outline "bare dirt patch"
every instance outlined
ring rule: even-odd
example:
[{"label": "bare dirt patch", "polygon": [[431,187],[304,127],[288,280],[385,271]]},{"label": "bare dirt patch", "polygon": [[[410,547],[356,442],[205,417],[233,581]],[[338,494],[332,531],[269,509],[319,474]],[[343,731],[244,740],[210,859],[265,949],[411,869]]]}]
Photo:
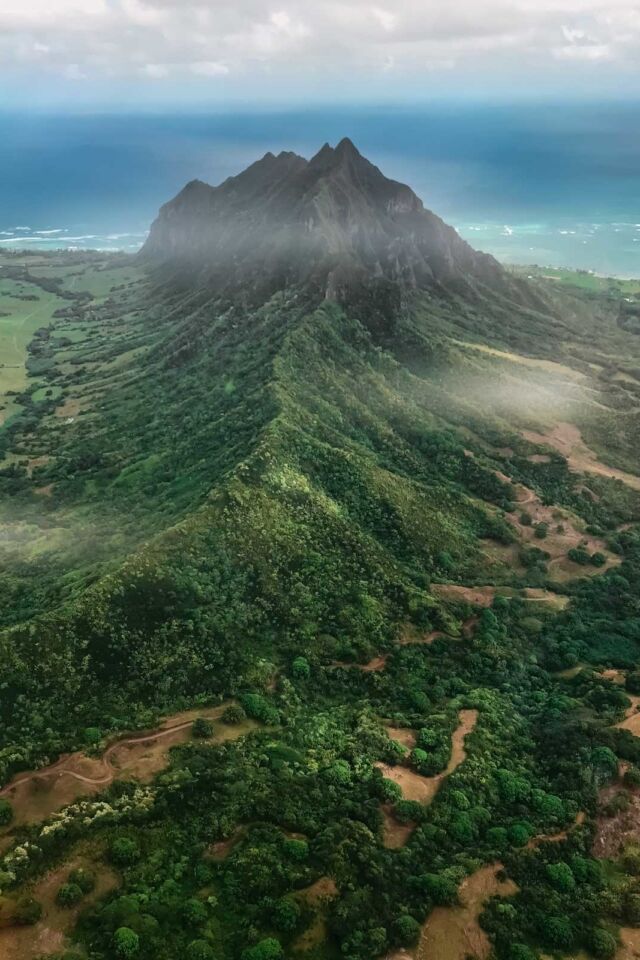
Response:
[{"label": "bare dirt patch", "polygon": [[434,630],[427,633],[421,632],[413,624],[405,624],[396,640],[397,646],[403,646],[421,644],[430,645],[436,638],[446,636],[445,632],[441,630]]},{"label": "bare dirt patch", "polygon": [[327,932],[326,920],[324,908],[329,900],[333,899],[338,893],[335,881],[329,877],[322,877],[312,885],[298,892],[297,896],[304,900],[306,904],[316,909],[316,914],[311,924],[296,940],[293,945],[295,951],[307,951],[326,940]]},{"label": "bare dirt patch", "polygon": [[534,588],[528,587],[523,589],[522,595],[521,599],[532,602],[539,602],[549,604],[553,610],[561,611],[565,609],[570,602],[570,597],[555,593],[551,591],[540,588]]},{"label": "bare dirt patch", "polygon": [[[35,926],[7,926],[0,930],[0,955],[3,960],[32,960],[43,955],[64,950],[69,944],[69,938],[80,912],[116,887],[118,883],[117,875],[101,863],[96,871],[96,865],[85,857],[77,857],[52,871],[40,880],[27,892],[43,906],[43,916]],[[61,908],[56,902],[55,897],[60,886],[66,879],[70,871],[78,867],[84,867],[96,872],[96,886],[75,908]],[[7,896],[2,902],[0,917],[3,923],[8,922],[16,902]]]},{"label": "bare dirt patch", "polygon": [[383,842],[386,849],[399,849],[405,846],[412,834],[415,828],[415,823],[411,822],[401,823],[394,817],[392,804],[384,804],[381,808],[383,819]]},{"label": "bare dirt patch", "polygon": [[620,480],[628,486],[636,490],[640,490],[640,477],[607,465],[601,462],[595,453],[587,446],[582,437],[579,428],[569,422],[561,422],[545,433],[540,433],[528,430],[521,431],[523,436],[531,442],[540,445],[545,445],[558,451],[565,457],[571,470],[580,473],[591,473]]},{"label": "bare dirt patch", "polygon": [[315,905],[336,896],[338,891],[334,878],[325,876],[320,878],[312,884],[299,892],[299,896],[306,900],[307,903]]},{"label": "bare dirt patch", "polygon": [[386,654],[377,656],[367,663],[365,664],[361,664],[345,661],[332,661],[331,666],[334,667],[351,668],[359,670],[366,673],[371,672],[380,672],[385,668],[388,657],[388,654]]},{"label": "bare dirt patch", "polygon": [[[225,704],[215,707],[184,711],[167,718],[154,732],[120,738],[110,745],[101,757],[90,757],[81,752],[63,756],[55,763],[35,771],[19,774],[0,791],[0,796],[6,797],[14,806],[15,816],[9,830],[24,824],[44,820],[54,812],[79,798],[99,793],[115,778],[146,782],[167,765],[171,748],[190,739],[192,722],[200,715],[214,720],[219,718],[229,704]],[[211,742],[215,743],[238,738],[257,726],[254,721],[247,720],[237,725],[218,724]]]},{"label": "bare dirt patch", "polygon": [[624,685],[625,681],[625,672],[618,669],[611,668],[601,671],[599,674],[602,678],[619,685]]},{"label": "bare dirt patch", "polygon": [[409,728],[403,728],[391,726],[387,726],[386,728],[388,736],[393,740],[410,750],[416,745],[416,736],[415,731]]},{"label": "bare dirt patch", "polygon": [[479,960],[486,960],[490,955],[491,947],[488,937],[479,924],[479,917],[486,902],[493,896],[510,897],[519,891],[514,881],[500,878],[499,874],[503,867],[502,863],[494,863],[481,868],[464,880],[459,889],[459,904],[452,907],[436,907],[424,923],[417,948],[411,952],[401,950],[389,955],[387,960],[455,960],[465,960],[469,957]]},{"label": "bare dirt patch", "polygon": [[629,708],[627,708],[624,719],[615,725],[617,728],[629,730],[634,736],[640,736],[640,696],[631,694],[627,694],[631,704]]},{"label": "bare dirt patch", "polygon": [[246,831],[246,827],[237,827],[234,831],[228,838],[212,843],[205,854],[211,859],[218,861],[222,861],[226,859],[240,840]]},{"label": "bare dirt patch", "polygon": [[[447,767],[440,773],[432,777],[425,777],[401,764],[391,765],[380,762],[375,764],[384,776],[399,785],[404,799],[427,804],[431,802],[437,793],[443,781],[454,772],[466,758],[465,743],[466,736],[475,728],[479,712],[474,709],[466,709],[459,712],[459,724],[452,736],[451,756]],[[389,848],[397,848],[404,845],[413,831],[413,824],[400,824],[392,817],[391,806],[383,806],[384,825],[383,842]],[[403,735],[408,731],[402,730]]]},{"label": "bare dirt patch", "polygon": [[[507,514],[507,518],[516,531],[519,539],[524,544],[537,547],[550,555],[549,571],[553,578],[562,581],[582,576],[602,573],[621,562],[620,557],[609,552],[605,540],[585,534],[581,521],[567,510],[545,505],[533,491],[519,485],[520,490],[527,492],[527,498],[519,500],[519,506],[527,506],[523,512],[519,509]],[[581,565],[570,560],[567,555],[569,550],[581,546],[591,554],[598,552],[606,556],[606,562],[600,567]],[[546,524],[548,534],[542,539],[537,538],[535,529],[538,524]],[[530,522],[522,522],[524,513]]]},{"label": "bare dirt patch", "polygon": [[[628,845],[638,845],[640,841],[640,791],[624,787],[619,777],[614,783],[608,784],[599,791],[599,807],[602,812],[607,805],[619,793],[624,790],[630,800],[628,806],[611,816],[607,816],[604,812],[600,813],[597,820],[596,831],[592,846],[592,855],[597,858],[614,859],[618,857]],[[621,766],[621,773],[624,773],[625,765]]]},{"label": "bare dirt patch", "polygon": [[80,398],[76,397],[67,397],[62,405],[55,409],[55,415],[60,418],[75,418],[80,412],[82,408],[82,402]]},{"label": "bare dirt patch", "polygon": [[461,601],[466,601],[476,606],[487,607],[491,606],[496,593],[496,588],[493,586],[466,586],[454,584],[433,584],[431,589],[433,593],[445,599]]},{"label": "bare dirt patch", "polygon": [[640,957],[640,929],[629,927],[622,927],[619,932],[621,944],[615,956],[615,960],[635,960]]}]

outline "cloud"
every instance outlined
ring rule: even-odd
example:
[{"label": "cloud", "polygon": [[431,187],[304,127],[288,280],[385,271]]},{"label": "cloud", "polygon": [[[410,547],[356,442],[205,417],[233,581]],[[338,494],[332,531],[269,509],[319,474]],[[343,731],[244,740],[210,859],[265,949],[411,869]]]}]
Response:
[{"label": "cloud", "polygon": [[86,79],[86,75],[77,63],[71,63],[64,66],[63,70],[63,74],[66,79],[73,81],[78,81]]},{"label": "cloud", "polygon": [[559,59],[574,60],[593,61],[610,59],[613,55],[611,46],[607,44],[597,44],[593,43],[575,44],[576,43],[554,48],[554,55]]},{"label": "cloud", "polygon": [[191,72],[196,75],[208,77],[221,76],[229,74],[229,67],[224,64],[217,61],[199,61],[190,65]]},{"label": "cloud", "polygon": [[148,63],[140,68],[140,73],[143,75],[152,79],[163,79],[169,75],[169,69],[166,64],[152,63]]},{"label": "cloud", "polygon": [[552,68],[566,75],[593,76],[593,66],[607,70],[612,63],[632,72],[640,54],[640,11],[632,0],[446,0],[394,0],[393,4],[368,0],[239,0],[0,0],[0,82],[4,71],[46,70],[67,80],[140,82],[146,78],[170,85],[181,78],[193,84],[224,76],[260,92],[274,78],[300,92],[305,85],[360,83],[364,90],[371,77],[415,78],[456,68],[472,76],[528,73],[533,82]]}]

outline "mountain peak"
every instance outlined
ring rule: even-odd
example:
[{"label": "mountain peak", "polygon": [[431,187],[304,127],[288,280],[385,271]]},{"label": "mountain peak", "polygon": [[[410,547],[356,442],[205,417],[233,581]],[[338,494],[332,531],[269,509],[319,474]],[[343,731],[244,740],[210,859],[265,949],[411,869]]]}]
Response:
[{"label": "mountain peak", "polygon": [[337,145],[335,149],[336,156],[345,157],[360,157],[362,156],[357,149],[352,141],[348,137],[344,137]]},{"label": "mountain peak", "polygon": [[197,189],[188,188],[163,207],[150,232],[142,256],[200,273],[204,281],[216,285],[241,285],[259,280],[270,288],[312,280],[326,289],[326,296],[338,297],[335,276],[384,279],[409,288],[446,284],[468,285],[480,281],[509,286],[507,275],[492,257],[474,251],[454,230],[427,209],[409,186],[389,179],[358,151],[352,140],[345,136],[334,148],[326,142],[309,162],[291,151],[269,152],[244,171],[215,188],[200,183]]}]

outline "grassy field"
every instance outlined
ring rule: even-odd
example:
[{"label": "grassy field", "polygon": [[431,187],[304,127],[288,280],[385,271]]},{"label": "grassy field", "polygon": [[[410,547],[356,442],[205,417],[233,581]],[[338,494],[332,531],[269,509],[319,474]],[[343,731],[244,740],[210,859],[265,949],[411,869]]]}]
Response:
[{"label": "grassy field", "polygon": [[[55,312],[69,305],[71,301],[62,296],[44,289],[36,281],[41,278],[58,281],[61,293],[68,291],[86,292],[96,304],[103,303],[110,295],[113,287],[128,286],[140,279],[141,271],[132,263],[112,267],[110,262],[98,259],[80,264],[59,262],[47,257],[0,257],[0,425],[20,409],[12,395],[24,391],[29,382],[26,364],[29,344],[36,330],[42,327],[49,327],[52,334],[63,337],[75,344],[85,340],[96,331],[91,316],[81,322],[54,317]],[[24,279],[3,278],[3,270],[26,268],[33,273],[35,283]],[[34,402],[44,400],[47,386],[44,382],[34,393]],[[61,362],[75,355],[73,350],[59,350],[56,358]],[[63,392],[57,385],[52,396],[57,397]]]},{"label": "grassy field", "polygon": [[572,270],[563,268],[547,267],[540,267],[536,265],[522,265],[508,268],[516,273],[531,278],[548,280],[580,288],[586,291],[601,293],[611,293],[616,295],[633,296],[640,294],[640,279],[627,279],[601,276],[590,271]]},{"label": "grassy field", "polygon": [[[17,404],[7,395],[8,391],[22,392],[27,383],[26,361],[27,357],[27,347],[37,329],[50,323],[54,311],[65,303],[57,295],[45,291],[33,284],[1,279],[0,284],[0,423],[7,419],[15,410]],[[22,299],[27,296],[36,296],[35,300]]]}]

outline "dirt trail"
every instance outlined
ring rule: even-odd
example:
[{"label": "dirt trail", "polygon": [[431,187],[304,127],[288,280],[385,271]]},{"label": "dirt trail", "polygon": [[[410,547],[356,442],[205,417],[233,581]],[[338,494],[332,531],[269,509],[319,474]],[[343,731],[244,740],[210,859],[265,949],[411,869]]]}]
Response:
[{"label": "dirt trail", "polygon": [[[446,631],[437,629],[426,634],[422,634],[414,628],[410,627],[405,629],[396,642],[398,646],[423,645],[431,645],[437,638],[458,639],[456,635],[447,633]],[[462,635],[466,636],[470,636],[477,621],[475,616],[469,618],[462,623]]]},{"label": "dirt trail", "polygon": [[529,850],[536,849],[543,843],[555,843],[563,841],[567,839],[571,831],[577,827],[581,826],[586,820],[586,812],[580,811],[577,815],[573,824],[569,827],[554,834],[541,834],[531,838],[524,847]]},{"label": "dirt trail", "polygon": [[348,661],[340,661],[336,660],[331,662],[330,666],[335,667],[358,669],[362,672],[380,672],[385,668],[388,657],[388,654],[383,654],[375,657],[366,664],[360,664]]},{"label": "dirt trail", "polygon": [[432,592],[445,599],[456,600],[464,600],[479,607],[488,607],[492,605],[497,589],[493,586],[467,586],[455,584],[432,584]]},{"label": "dirt trail", "polygon": [[[194,720],[201,716],[213,720],[218,719],[232,700],[217,707],[185,711],[168,718],[154,731],[134,736],[124,736],[111,743],[101,757],[91,757],[79,752],[63,756],[53,764],[34,771],[19,774],[0,791],[0,796],[8,799],[13,804],[15,816],[9,827],[10,831],[23,824],[45,819],[52,813],[79,798],[99,792],[116,778],[147,782],[166,765],[171,747],[186,741]],[[256,725],[250,720],[237,725],[222,725],[216,729],[213,742],[235,739]]]},{"label": "dirt trail", "polygon": [[528,430],[520,431],[526,439],[535,444],[551,447],[561,453],[566,459],[571,470],[580,473],[589,473],[620,480],[628,486],[636,490],[640,490],[640,476],[634,475],[602,463],[594,452],[585,443],[578,427],[568,422],[562,422],[557,424],[550,430],[543,434]]},{"label": "dirt trail", "polygon": [[[425,804],[432,802],[444,780],[452,774],[466,758],[465,743],[466,737],[474,730],[478,716],[478,711],[474,709],[464,709],[459,712],[459,724],[452,736],[452,746],[450,760],[444,771],[432,777],[425,777],[401,764],[393,765],[378,762],[374,765],[380,769],[384,777],[400,785],[404,799],[416,801]],[[411,824],[400,824],[393,818],[391,805],[385,805],[382,810],[385,822],[384,833],[384,842],[386,847],[395,849],[404,845],[415,827]],[[408,745],[406,738],[413,732],[405,729],[389,728],[403,737],[403,741]]]}]

